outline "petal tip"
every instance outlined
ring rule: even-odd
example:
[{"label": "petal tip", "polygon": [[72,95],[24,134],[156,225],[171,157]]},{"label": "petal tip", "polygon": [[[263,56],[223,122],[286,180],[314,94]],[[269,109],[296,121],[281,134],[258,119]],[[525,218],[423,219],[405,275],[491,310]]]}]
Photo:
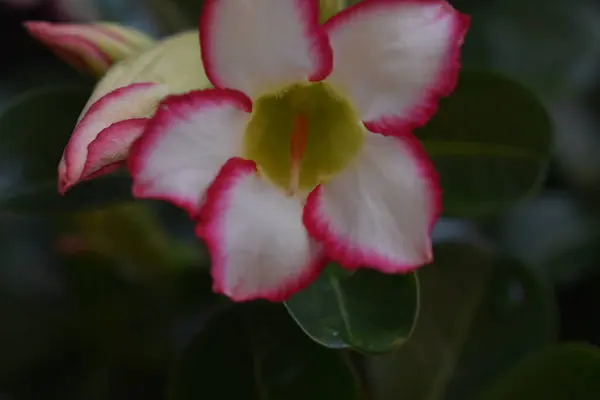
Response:
[{"label": "petal tip", "polygon": [[[337,58],[352,58],[343,54],[340,49],[352,49],[352,41],[348,41],[354,31],[346,28],[352,24],[359,26],[363,23],[377,31],[385,28],[393,32],[397,29],[396,19],[401,18],[410,22],[410,12],[428,11],[424,15],[431,23],[424,23],[420,28],[429,34],[408,36],[425,41],[425,45],[419,42],[413,43],[405,57],[398,57],[399,52],[389,51],[389,47],[378,47],[376,41],[372,38],[373,50],[372,58],[383,58],[379,65],[385,65],[385,62],[396,63],[400,66],[412,56],[415,61],[414,68],[407,69],[407,74],[415,74],[414,82],[422,82],[417,89],[403,92],[400,86],[394,86],[394,81],[401,82],[399,77],[366,65],[357,70],[362,74],[377,76],[379,80],[389,79],[389,86],[397,92],[389,99],[402,98],[403,102],[384,101],[385,96],[381,96],[377,107],[373,106],[373,99],[366,100],[367,96],[360,86],[353,86],[352,95],[356,100],[367,129],[374,132],[393,136],[403,132],[409,132],[426,124],[437,111],[439,99],[450,95],[456,87],[461,64],[460,59],[460,50],[470,23],[470,16],[461,13],[444,0],[366,0],[344,10],[326,22],[325,28],[330,36],[335,51],[340,51]],[[399,25],[398,29],[404,26],[414,29],[413,22]],[[384,24],[378,23],[379,18],[385,19],[387,14],[391,15]],[[435,49],[435,57],[431,57],[426,49]],[[361,81],[359,76],[355,76],[356,81]],[[333,70],[334,79],[337,73]],[[404,104],[401,108],[396,104]],[[395,33],[389,36],[394,37]]]},{"label": "petal tip", "polygon": [[103,75],[113,63],[128,57],[151,46],[153,41],[142,33],[130,28],[108,23],[67,23],[29,20],[22,23],[26,31],[33,37],[43,43],[59,57],[77,69],[99,77]]},{"label": "petal tip", "polygon": [[[207,77],[216,88],[235,88],[253,97],[264,91],[266,87],[279,88],[299,80],[321,81],[329,75],[333,67],[333,54],[326,34],[319,22],[319,0],[280,0],[274,3],[262,2],[248,15],[246,4],[242,1],[220,0],[205,0],[199,23],[201,55]],[[263,30],[255,29],[240,30],[235,16],[245,14],[254,19],[248,26],[260,26],[274,18],[278,19],[281,30],[276,37]],[[285,47],[293,46],[297,51],[294,57],[276,57],[285,54]],[[272,56],[255,58],[252,54],[253,49],[258,49],[259,53]],[[230,52],[234,47],[228,41],[237,41],[238,51]],[[247,64],[255,67],[242,69],[241,66]],[[239,47],[239,41],[244,41],[246,45]],[[270,50],[267,52],[261,51],[261,46]],[[306,59],[310,59],[310,65],[306,65]]]},{"label": "petal tip", "polygon": [[[370,156],[364,159],[369,161],[359,167],[365,169],[365,176],[372,178],[367,181],[361,175],[351,171],[343,176],[345,183],[340,179],[319,186],[308,195],[303,213],[303,224],[312,237],[323,245],[327,256],[347,269],[367,267],[386,273],[408,273],[432,261],[430,232],[438,217],[441,209],[441,197],[436,172],[423,150],[418,139],[411,135],[399,137],[387,137],[371,134],[368,138]],[[415,195],[404,199],[411,202],[415,208],[404,212],[393,205],[402,204],[401,196],[381,197],[390,194],[389,190],[380,191],[379,187],[386,187],[390,185],[398,185],[395,190],[402,192],[402,188],[415,191]],[[409,179],[394,181],[381,180],[376,186],[367,187],[378,181],[379,171],[395,169],[399,170],[412,171]],[[374,202],[374,206],[367,209],[349,211],[345,198],[351,198],[358,205],[362,204],[360,193],[370,193],[369,197],[363,200]],[[363,215],[370,210],[379,211],[372,214],[373,218],[386,217],[375,224],[365,224],[358,220],[353,221],[348,215]],[[378,167],[373,174],[367,174],[373,160],[378,160]],[[409,220],[409,215],[414,217],[413,225],[401,225]],[[398,163],[401,159],[410,160],[410,164]],[[341,206],[342,213],[332,211]],[[333,191],[329,191],[329,184],[335,185]],[[352,194],[353,188],[363,189]],[[417,187],[414,182],[420,182]]]},{"label": "petal tip", "polygon": [[22,25],[30,34],[35,35],[40,34],[46,31],[49,26],[50,28],[51,23],[46,21],[29,20],[27,21],[22,22]]},{"label": "petal tip", "polygon": [[58,169],[58,190],[59,194],[64,195],[69,189],[73,184],[70,181],[68,175],[68,170],[66,161],[64,155],[59,164]]},{"label": "petal tip", "polygon": [[59,179],[58,184],[58,193],[62,196],[66,195],[66,193],[73,185],[64,180]]},{"label": "petal tip", "polygon": [[307,287],[316,280],[327,264],[327,259],[323,257],[312,263],[303,274],[297,276],[295,280],[291,280],[285,284],[273,290],[264,290],[252,292],[246,292],[238,288],[226,289],[223,284],[221,277],[217,274],[212,275],[213,281],[212,290],[216,293],[226,296],[235,302],[246,302],[258,300],[265,300],[271,302],[283,302],[288,300],[294,295]]},{"label": "petal tip", "polygon": [[[237,302],[242,302],[260,299],[276,302],[284,301],[316,279],[325,264],[321,246],[317,245],[307,237],[300,221],[296,224],[295,219],[300,217],[301,207],[285,203],[284,196],[256,176],[256,166],[254,162],[238,158],[232,158],[222,168],[217,177],[207,191],[201,213],[201,221],[196,228],[196,234],[206,242],[212,260],[211,273],[213,280],[213,290],[224,295]],[[267,217],[264,213],[248,213],[244,202],[233,200],[242,198],[246,190],[259,196],[258,202],[267,202],[272,205],[270,218],[271,222],[266,221],[260,216]],[[289,233],[288,240],[299,240],[307,242],[296,242],[290,246],[288,255],[279,251],[277,246],[273,247],[273,240]],[[258,245],[249,249],[245,243],[249,240],[257,241]],[[229,215],[243,215],[249,220],[240,222],[239,218],[230,218]],[[249,231],[247,227],[236,225],[242,223],[255,228]],[[272,269],[275,262],[284,269]],[[281,221],[283,225],[279,226],[277,221]]]}]

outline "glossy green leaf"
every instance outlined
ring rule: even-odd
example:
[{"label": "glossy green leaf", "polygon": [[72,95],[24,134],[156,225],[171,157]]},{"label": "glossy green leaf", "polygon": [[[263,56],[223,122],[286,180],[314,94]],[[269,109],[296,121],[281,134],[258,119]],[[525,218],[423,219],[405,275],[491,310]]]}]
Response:
[{"label": "glossy green leaf", "polygon": [[401,275],[387,275],[368,269],[361,269],[350,275],[337,272],[339,268],[331,264],[313,284],[286,302],[287,309],[301,327],[312,339],[325,346],[332,348],[349,347],[367,353],[381,353],[393,350],[402,345],[410,335],[418,312],[419,304],[418,281],[415,274]]},{"label": "glossy green leaf", "polygon": [[544,108],[528,90],[506,78],[490,72],[462,72],[457,89],[450,97],[441,100],[438,112],[424,128],[414,132],[421,139],[439,174],[444,196],[444,210],[446,215],[461,216],[475,216],[500,211],[533,192],[543,180],[551,151],[551,122]]},{"label": "glossy green leaf", "polygon": [[327,349],[316,344],[301,333],[280,305],[245,305],[227,311],[213,318],[182,354],[173,376],[170,396],[170,400],[194,400],[205,398],[263,400],[329,400],[333,399],[354,400],[363,399],[362,390],[355,374],[344,353]]},{"label": "glossy green leaf", "polygon": [[554,304],[550,293],[531,272],[513,259],[497,256],[467,244],[450,243],[434,246],[435,263],[419,270],[421,308],[414,333],[404,346],[394,354],[368,360],[376,400],[396,400],[399,392],[407,398],[434,400],[440,399],[459,400],[470,399],[484,385],[506,368],[530,352],[552,341],[555,337]]},{"label": "glossy green leaf", "polygon": [[566,343],[549,347],[533,354],[520,362],[513,368],[494,382],[481,397],[482,400],[549,400],[595,400],[600,398],[600,348],[586,344],[572,343]]},{"label": "glossy green leaf", "polygon": [[58,211],[89,207],[131,198],[129,178],[115,175],[94,180],[77,186],[64,197],[59,195],[57,189],[57,167],[63,151],[79,115],[90,93],[90,88],[70,87],[55,87],[29,92],[19,97],[10,105],[0,112],[0,210],[16,212],[33,212]]}]

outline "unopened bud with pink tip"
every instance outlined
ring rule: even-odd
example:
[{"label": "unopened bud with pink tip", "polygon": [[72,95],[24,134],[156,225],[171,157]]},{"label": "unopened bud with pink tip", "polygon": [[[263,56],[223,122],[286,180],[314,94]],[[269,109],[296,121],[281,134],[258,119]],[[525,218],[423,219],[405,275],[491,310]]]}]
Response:
[{"label": "unopened bud with pink tip", "polygon": [[59,57],[81,71],[86,72],[96,77],[101,77],[110,67],[114,63],[138,53],[152,46],[154,42],[150,37],[134,29],[111,23],[77,24],[44,22],[43,21],[28,21],[23,24],[31,35],[46,45]]}]

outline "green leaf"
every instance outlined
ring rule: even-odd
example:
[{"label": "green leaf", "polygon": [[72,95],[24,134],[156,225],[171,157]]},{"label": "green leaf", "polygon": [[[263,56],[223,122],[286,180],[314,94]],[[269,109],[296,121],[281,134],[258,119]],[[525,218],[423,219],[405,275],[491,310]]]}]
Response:
[{"label": "green leaf", "polygon": [[363,399],[362,391],[354,371],[343,353],[326,349],[306,338],[279,305],[259,305],[254,304],[236,307],[214,317],[185,350],[175,370],[172,381],[170,400],[194,400],[206,398],[262,400],[328,400],[333,399],[354,400]]},{"label": "green leaf", "polygon": [[400,392],[405,398],[430,400],[447,399],[471,399],[478,390],[503,370],[530,352],[554,340],[555,333],[554,305],[551,293],[521,264],[513,259],[495,255],[467,244],[457,243],[446,243],[434,247],[435,263],[419,270],[421,306],[416,328],[407,343],[394,354],[368,360],[376,400],[396,400]]},{"label": "green leaf", "polygon": [[94,180],[77,186],[63,197],[57,193],[57,168],[64,148],[89,95],[90,87],[55,87],[28,92],[18,98],[0,113],[0,210],[15,212],[37,212],[71,210],[77,208],[85,208],[131,198],[129,178],[115,175]]},{"label": "green leaf", "polygon": [[586,344],[572,343],[566,343],[549,347],[529,356],[497,380],[484,394],[480,399],[485,400],[546,400],[550,399],[555,400],[594,400],[600,398],[600,349]]},{"label": "green leaf", "polygon": [[415,274],[401,275],[387,275],[368,269],[360,269],[350,276],[337,273],[338,267],[331,264],[312,285],[294,296],[286,302],[287,309],[301,327],[312,339],[325,346],[332,348],[349,347],[367,353],[381,353],[393,350],[401,346],[411,334],[419,307],[418,281]]},{"label": "green leaf", "polygon": [[544,108],[528,90],[506,78],[487,72],[462,72],[457,89],[453,94],[440,102],[439,111],[425,127],[416,131],[439,174],[444,195],[444,210],[447,215],[458,216],[476,216],[500,211],[533,192],[543,180],[551,152],[551,122]]}]

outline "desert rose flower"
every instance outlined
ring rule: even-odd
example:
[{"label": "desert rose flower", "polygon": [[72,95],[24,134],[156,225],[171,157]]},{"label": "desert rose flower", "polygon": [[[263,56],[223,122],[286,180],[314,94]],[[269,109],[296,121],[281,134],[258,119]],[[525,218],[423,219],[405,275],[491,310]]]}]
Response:
[{"label": "desert rose flower", "polygon": [[314,280],[328,259],[348,268],[369,267],[387,273],[406,273],[432,261],[430,232],[441,210],[441,193],[435,171],[411,130],[426,123],[436,110],[438,99],[453,92],[460,67],[459,52],[470,20],[442,0],[365,0],[319,24],[319,0],[206,0],[200,22],[200,35],[188,33],[167,40],[149,50],[113,66],[99,84],[81,116],[59,166],[59,184],[62,192],[80,181],[111,170],[126,160],[134,182],[133,194],[140,198],[165,199],[185,209],[198,223],[197,234],[206,241],[212,258],[213,289],[239,301],[261,298],[282,301]]},{"label": "desert rose flower", "polygon": [[301,0],[206,0],[200,24],[201,53],[205,70],[214,88],[172,96],[163,101],[139,140],[133,146],[127,163],[134,180],[134,193],[137,197],[166,199],[184,208],[199,221],[197,232],[206,242],[212,256],[213,289],[239,301],[262,298],[278,301],[286,298],[315,279],[327,258],[347,268],[369,267],[388,273],[404,273],[432,261],[430,231],[441,209],[439,184],[430,162],[410,130],[425,123],[436,110],[438,98],[453,91],[459,68],[459,51],[469,20],[441,0],[367,0],[343,11],[322,24],[318,24],[318,1]]}]

